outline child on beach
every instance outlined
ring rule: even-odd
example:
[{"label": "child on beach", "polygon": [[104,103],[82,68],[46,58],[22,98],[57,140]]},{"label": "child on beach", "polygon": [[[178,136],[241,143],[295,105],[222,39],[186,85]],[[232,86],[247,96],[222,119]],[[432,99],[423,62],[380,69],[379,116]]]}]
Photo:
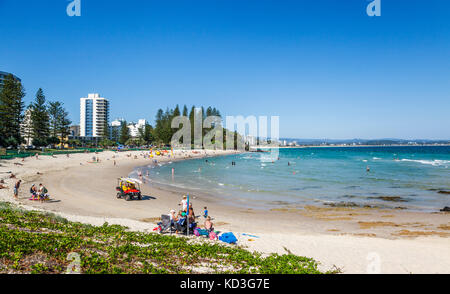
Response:
[{"label": "child on beach", "polygon": [[204,208],[204,216],[203,214],[204,218],[206,218],[208,217],[208,211],[206,205]]},{"label": "child on beach", "polygon": [[209,232],[208,233],[212,232],[214,231],[213,224],[211,220],[211,218],[212,217],[208,216],[205,221],[204,224],[205,229]]}]

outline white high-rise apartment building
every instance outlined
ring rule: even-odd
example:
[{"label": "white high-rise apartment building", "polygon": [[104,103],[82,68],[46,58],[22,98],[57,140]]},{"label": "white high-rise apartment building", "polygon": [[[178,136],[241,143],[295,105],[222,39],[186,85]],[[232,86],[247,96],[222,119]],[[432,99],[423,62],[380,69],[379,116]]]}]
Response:
[{"label": "white high-rise apartment building", "polygon": [[[88,98],[80,98],[80,137],[100,137],[104,135],[104,130],[105,126],[108,127],[109,115],[109,102],[106,98],[102,98],[99,94],[88,94]],[[106,131],[108,132],[108,128]]]},{"label": "white high-rise apartment building", "polygon": [[[127,128],[128,126],[130,136],[134,138],[139,137],[139,129],[144,128],[147,122],[146,119],[139,119],[137,123],[132,122],[128,123]],[[122,118],[118,119],[117,119],[111,122],[111,128],[116,128],[120,133],[120,128],[124,119]]]}]

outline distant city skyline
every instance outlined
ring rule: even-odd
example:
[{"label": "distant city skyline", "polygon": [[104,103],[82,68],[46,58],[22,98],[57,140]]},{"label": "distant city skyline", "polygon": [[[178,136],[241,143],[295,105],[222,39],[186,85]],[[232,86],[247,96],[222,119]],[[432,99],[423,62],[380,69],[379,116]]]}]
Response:
[{"label": "distant city skyline", "polygon": [[63,101],[74,124],[79,124],[79,99],[90,93],[100,93],[110,101],[110,118],[122,117],[135,122],[145,117],[152,125],[157,111],[178,105],[216,107],[224,115],[280,116],[280,138],[380,139],[385,138],[450,140],[450,21],[448,14],[450,3],[440,0],[399,2],[383,1],[381,17],[369,17],[366,12],[367,0],[332,1],[215,1],[197,0],[192,2],[130,1],[113,6],[104,1],[82,1],[82,16],[69,18],[66,13],[67,1],[23,1],[3,0],[0,4],[0,17],[9,29],[2,31],[2,43],[7,44],[0,47],[0,71],[9,72],[21,79],[27,93],[25,100],[27,105],[32,101],[38,88],[42,87],[48,101]]}]

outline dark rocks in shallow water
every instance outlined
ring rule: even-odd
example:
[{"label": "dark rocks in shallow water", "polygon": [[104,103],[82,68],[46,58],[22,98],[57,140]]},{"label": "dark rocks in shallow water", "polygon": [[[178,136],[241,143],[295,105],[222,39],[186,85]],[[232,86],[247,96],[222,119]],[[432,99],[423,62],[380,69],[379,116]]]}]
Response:
[{"label": "dark rocks in shallow water", "polygon": [[442,209],[439,211],[446,212],[450,212],[450,207],[447,206]]},{"label": "dark rocks in shallow water", "polygon": [[379,199],[384,201],[399,202],[407,202],[407,200],[399,196],[380,196],[378,197],[370,197],[373,199]]},{"label": "dark rocks in shallow water", "polygon": [[359,207],[361,206],[353,202],[340,202],[338,203],[332,202],[330,203],[325,203],[323,204],[331,207]]},{"label": "dark rocks in shallow water", "polygon": [[442,189],[443,188],[439,189],[435,188],[426,189],[429,191],[434,191],[440,194],[450,194],[450,191]]}]

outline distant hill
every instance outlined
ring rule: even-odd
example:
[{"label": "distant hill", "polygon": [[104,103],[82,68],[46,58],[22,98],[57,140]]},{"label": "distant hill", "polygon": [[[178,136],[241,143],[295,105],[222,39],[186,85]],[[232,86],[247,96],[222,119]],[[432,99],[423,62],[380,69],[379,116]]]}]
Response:
[{"label": "distant hill", "polygon": [[410,140],[390,138],[374,139],[337,139],[311,139],[289,138],[280,138],[280,142],[286,141],[286,143],[290,143],[295,142],[299,145],[332,145],[330,144],[339,145],[344,145],[342,144],[351,145],[403,145],[407,144],[412,145],[423,145],[446,144],[450,144],[450,140],[438,140],[416,139]]}]

